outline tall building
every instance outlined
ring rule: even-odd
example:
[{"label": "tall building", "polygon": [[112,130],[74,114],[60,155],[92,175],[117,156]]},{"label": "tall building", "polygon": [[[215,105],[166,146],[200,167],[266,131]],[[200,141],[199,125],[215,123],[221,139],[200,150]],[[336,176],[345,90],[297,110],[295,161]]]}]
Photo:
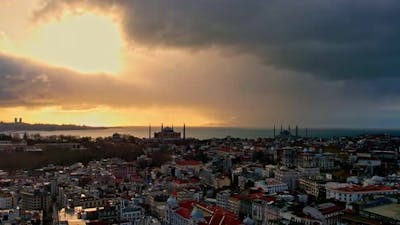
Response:
[{"label": "tall building", "polygon": [[275,178],[280,181],[287,184],[289,189],[289,190],[293,190],[297,188],[298,184],[299,174],[298,172],[294,170],[289,170],[284,168],[280,168],[282,169],[276,171],[275,174]]},{"label": "tall building", "polygon": [[13,195],[10,193],[0,192],[0,209],[11,209],[15,206],[14,202],[15,203]]},{"label": "tall building", "polygon": [[21,205],[22,209],[27,210],[42,210],[46,211],[50,208],[51,204],[51,200],[50,195],[47,191],[36,189],[37,190],[29,191],[25,191],[21,192],[22,203]]}]

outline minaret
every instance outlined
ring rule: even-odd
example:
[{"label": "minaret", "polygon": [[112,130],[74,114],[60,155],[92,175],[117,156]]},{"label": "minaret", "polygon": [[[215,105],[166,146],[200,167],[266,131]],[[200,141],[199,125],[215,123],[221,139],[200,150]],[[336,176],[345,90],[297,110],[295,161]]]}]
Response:
[{"label": "minaret", "polygon": [[275,139],[276,135],[276,128],[274,123],[273,132],[273,136]]},{"label": "minaret", "polygon": [[296,125],[295,132],[295,136],[298,137],[298,125]]},{"label": "minaret", "polygon": [[149,124],[148,134],[148,138],[151,139],[151,124]]},{"label": "minaret", "polygon": [[183,139],[186,140],[186,127],[184,123],[183,128]]},{"label": "minaret", "polygon": [[163,122],[161,125],[161,140],[163,140],[164,133],[163,132]]}]

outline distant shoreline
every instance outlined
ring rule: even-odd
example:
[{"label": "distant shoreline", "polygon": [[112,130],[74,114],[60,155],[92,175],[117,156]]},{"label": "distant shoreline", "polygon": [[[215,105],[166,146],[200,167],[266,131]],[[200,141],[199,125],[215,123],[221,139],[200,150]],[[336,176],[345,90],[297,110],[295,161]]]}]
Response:
[{"label": "distant shoreline", "polygon": [[111,127],[97,127],[82,125],[64,124],[60,125],[54,124],[40,124],[18,123],[7,123],[3,122],[1,123],[0,124],[0,132],[4,132],[23,131],[61,131],[66,130],[64,131],[81,130],[90,130],[107,129]]}]

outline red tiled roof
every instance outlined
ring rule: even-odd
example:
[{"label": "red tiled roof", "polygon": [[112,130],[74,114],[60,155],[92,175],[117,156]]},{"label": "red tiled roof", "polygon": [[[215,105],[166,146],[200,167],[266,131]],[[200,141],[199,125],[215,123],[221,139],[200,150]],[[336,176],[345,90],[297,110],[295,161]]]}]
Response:
[{"label": "red tiled roof", "polygon": [[230,197],[230,198],[235,200],[239,200],[242,198],[238,195],[233,195],[231,196]]},{"label": "red tiled roof", "polygon": [[222,219],[223,215],[221,214],[216,214],[212,216],[209,222],[209,225],[219,225],[219,224]]},{"label": "red tiled roof", "polygon": [[353,185],[353,186],[338,188],[335,189],[335,190],[347,192],[360,192],[377,191],[384,191],[393,190],[392,188],[387,186],[381,185],[371,185],[365,186]]},{"label": "red tiled roof", "polygon": [[242,198],[247,199],[253,200],[258,199],[264,200],[268,202],[273,201],[277,200],[276,199],[276,198],[268,196],[264,196],[264,194],[259,192],[257,193],[250,194],[243,196],[242,197]]},{"label": "red tiled roof", "polygon": [[237,219],[233,217],[228,215],[224,215],[223,220],[218,224],[223,225],[238,225],[242,223]]},{"label": "red tiled roof", "polygon": [[179,202],[179,206],[182,207],[189,209],[192,209],[194,204],[197,202],[193,200],[184,200],[186,201],[181,201]]},{"label": "red tiled roof", "polygon": [[215,213],[217,214],[214,214],[209,222],[209,225],[238,225],[242,223],[237,219],[234,217],[228,214],[219,213]]},{"label": "red tiled roof", "polygon": [[325,215],[326,214],[332,213],[338,211],[342,211],[343,209],[343,207],[336,205],[334,205],[334,206],[326,208],[320,209],[319,210],[321,213]]},{"label": "red tiled roof", "polygon": [[228,147],[221,147],[217,150],[225,152],[231,152],[232,150],[232,148]]},{"label": "red tiled roof", "polygon": [[177,184],[195,183],[201,182],[200,181],[200,180],[196,178],[190,178],[189,180],[177,179],[173,181]]},{"label": "red tiled roof", "polygon": [[197,207],[204,207],[204,210],[208,210],[212,211],[213,216],[204,218],[208,222],[201,222],[197,225],[238,225],[242,223],[235,217],[238,217],[234,214],[220,207],[216,206],[207,206],[201,203],[191,200],[187,200],[185,201],[180,201],[179,203],[179,207],[175,212],[181,216],[187,219],[189,219],[191,215],[191,211],[193,210],[194,205],[197,205]]},{"label": "red tiled roof", "polygon": [[181,216],[187,219],[191,218],[190,217],[190,213],[192,212],[188,209],[183,207],[179,207],[181,208],[178,208],[175,212]]},{"label": "red tiled roof", "polygon": [[177,161],[176,164],[182,166],[196,166],[201,164],[201,161],[195,160],[180,160],[182,161]]}]

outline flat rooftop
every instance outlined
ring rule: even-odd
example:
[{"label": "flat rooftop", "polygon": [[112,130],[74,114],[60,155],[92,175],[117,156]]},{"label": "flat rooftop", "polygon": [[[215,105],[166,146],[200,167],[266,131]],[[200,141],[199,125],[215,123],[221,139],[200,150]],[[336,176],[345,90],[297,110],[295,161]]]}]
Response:
[{"label": "flat rooftop", "polygon": [[387,217],[392,218],[398,220],[400,220],[400,204],[397,204],[393,203],[395,204],[390,204],[374,207],[363,209],[363,211],[364,211]]}]

